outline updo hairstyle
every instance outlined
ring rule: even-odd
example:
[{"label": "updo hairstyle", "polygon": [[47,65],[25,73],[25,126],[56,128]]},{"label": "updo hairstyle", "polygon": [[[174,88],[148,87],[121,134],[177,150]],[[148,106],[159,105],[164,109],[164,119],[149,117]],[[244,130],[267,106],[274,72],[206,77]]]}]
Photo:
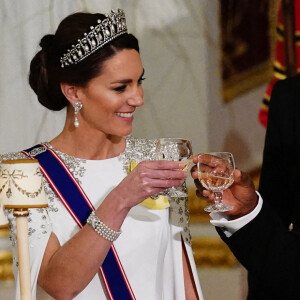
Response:
[{"label": "updo hairstyle", "polygon": [[70,104],[61,91],[60,84],[62,82],[73,85],[85,87],[90,80],[98,76],[101,72],[103,63],[114,55],[119,51],[125,49],[133,49],[139,52],[138,40],[131,34],[126,33],[116,38],[78,63],[61,68],[60,57],[80,39],[84,38],[84,33],[90,32],[90,27],[96,25],[98,19],[102,20],[107,17],[102,14],[80,13],[70,15],[61,21],[54,35],[48,34],[41,39],[40,44],[41,50],[35,55],[30,64],[29,83],[31,87],[37,95],[39,103],[51,110],[58,111]]}]

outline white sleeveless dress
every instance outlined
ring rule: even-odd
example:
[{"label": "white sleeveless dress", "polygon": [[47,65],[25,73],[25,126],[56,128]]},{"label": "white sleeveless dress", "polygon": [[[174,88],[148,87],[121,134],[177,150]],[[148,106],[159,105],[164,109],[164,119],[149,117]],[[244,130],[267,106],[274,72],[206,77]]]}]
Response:
[{"label": "white sleeveless dress", "polygon": [[[161,209],[152,209],[139,205],[131,209],[122,226],[122,233],[114,244],[134,294],[137,300],[184,300],[185,296],[182,260],[182,239],[186,248],[200,300],[203,299],[192,251],[187,205],[187,199],[183,198],[172,200],[169,208]],[[108,193],[122,181],[128,171],[129,160],[137,156],[151,159],[154,141],[128,137],[126,149],[119,157],[103,160],[85,160],[72,157],[55,150],[64,161],[80,184],[96,209],[100,205]],[[31,276],[33,300],[38,299],[53,299],[37,286],[38,273],[46,246],[52,231],[56,236],[62,246],[80,229],[47,182],[45,180],[45,189],[49,204],[49,208],[30,209],[29,222],[29,244],[31,267]],[[98,273],[80,294],[75,297],[76,300],[103,300],[108,298]],[[16,283],[16,300],[20,300],[19,291],[18,260],[16,242],[16,226],[12,211],[8,209],[7,213],[10,221],[11,231],[11,239],[13,247],[13,266]],[[0,159],[15,159],[24,157],[22,153],[12,153],[0,156]]]}]

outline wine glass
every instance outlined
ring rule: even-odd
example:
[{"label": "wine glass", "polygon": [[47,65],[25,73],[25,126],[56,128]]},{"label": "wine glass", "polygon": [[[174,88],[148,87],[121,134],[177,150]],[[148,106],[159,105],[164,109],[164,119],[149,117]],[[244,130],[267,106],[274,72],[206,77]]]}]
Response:
[{"label": "wine glass", "polygon": [[209,153],[205,153],[198,155],[198,177],[201,184],[208,190],[212,191],[214,194],[214,204],[207,206],[204,210],[208,212],[223,212],[232,210],[233,206],[226,204],[222,202],[224,190],[231,186],[234,181],[233,177],[233,173],[235,169],[235,165],[233,155],[228,152],[213,152]]},{"label": "wine glass", "polygon": [[[167,160],[180,161],[186,164],[183,170],[187,171],[192,164],[192,157],[193,159],[192,150],[192,146],[190,141],[185,139],[177,138],[160,138],[157,142],[156,147],[156,151],[155,155],[157,160]],[[164,192],[171,197],[185,197],[188,195],[182,191],[180,187],[171,187]]]}]

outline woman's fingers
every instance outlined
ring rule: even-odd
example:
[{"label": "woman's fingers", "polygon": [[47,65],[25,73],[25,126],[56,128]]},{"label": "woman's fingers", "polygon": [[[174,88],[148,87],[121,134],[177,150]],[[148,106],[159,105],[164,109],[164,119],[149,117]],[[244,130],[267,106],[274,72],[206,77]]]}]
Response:
[{"label": "woman's fingers", "polygon": [[181,170],[187,165],[183,162],[177,161],[159,160],[155,160],[151,161],[149,160],[147,161],[143,161],[138,164],[139,167],[144,166],[150,169],[157,170],[168,170],[172,169],[177,170]]},{"label": "woman's fingers", "polygon": [[177,162],[171,161],[146,161],[138,164],[138,166],[133,170],[142,178],[156,179],[167,180],[171,179],[176,180],[183,180],[187,178],[188,177],[188,173],[187,172],[182,170],[182,169],[185,165],[185,164]]},{"label": "woman's fingers", "polygon": [[[179,186],[183,184],[188,175],[188,172],[181,170],[186,164],[175,161],[142,161],[136,165],[128,176],[124,179],[119,188],[126,193],[126,199],[131,202],[135,203],[134,205],[152,195],[160,192],[164,190],[173,186]],[[130,195],[131,201],[128,196],[128,195]]]}]

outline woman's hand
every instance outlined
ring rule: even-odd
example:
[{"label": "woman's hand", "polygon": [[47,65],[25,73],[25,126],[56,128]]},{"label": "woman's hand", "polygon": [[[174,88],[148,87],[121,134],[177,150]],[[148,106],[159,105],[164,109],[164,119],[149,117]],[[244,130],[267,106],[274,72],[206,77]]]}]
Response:
[{"label": "woman's hand", "polygon": [[147,198],[164,190],[170,187],[182,185],[188,174],[187,172],[182,170],[185,166],[185,164],[177,161],[157,160],[159,161],[143,161],[138,164],[126,178],[114,189],[114,193],[117,192],[122,198],[123,203],[129,208],[130,208],[138,204]]},{"label": "woman's hand", "polygon": [[[249,175],[239,170],[235,170],[233,174],[234,182],[229,188],[224,191],[223,198],[224,203],[234,206],[233,210],[227,212],[225,213],[231,217],[231,219],[235,219],[243,216],[249,213],[256,207],[258,200],[257,194],[255,192],[255,188],[253,183]],[[205,189],[201,184],[198,179],[197,165],[191,169],[191,173],[194,180],[195,185],[197,189],[196,193],[198,197],[204,197],[208,202],[213,203],[214,201],[214,197],[213,192]],[[193,163],[197,164],[198,160],[197,155],[193,159]]]}]

